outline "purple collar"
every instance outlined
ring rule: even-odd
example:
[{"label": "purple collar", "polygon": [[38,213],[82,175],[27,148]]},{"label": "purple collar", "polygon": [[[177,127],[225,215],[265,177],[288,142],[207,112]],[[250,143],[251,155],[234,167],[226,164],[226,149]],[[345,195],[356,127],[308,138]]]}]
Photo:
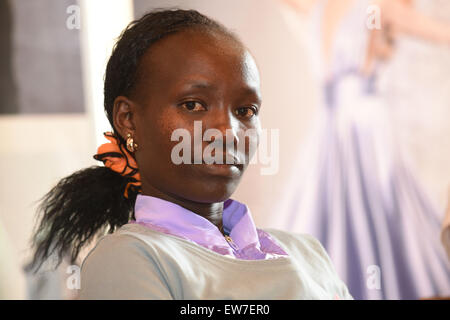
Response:
[{"label": "purple collar", "polygon": [[[140,194],[137,195],[135,206],[135,213],[136,223],[150,226],[157,230],[184,238],[195,242],[205,247],[218,249],[222,247],[228,251],[230,247],[224,236],[214,224],[205,218],[174,203],[154,197]],[[239,250],[243,249],[250,245],[260,249],[258,233],[250,212],[247,206],[235,200],[229,199],[224,202],[223,219],[223,225],[225,233],[228,233],[232,240]]]}]

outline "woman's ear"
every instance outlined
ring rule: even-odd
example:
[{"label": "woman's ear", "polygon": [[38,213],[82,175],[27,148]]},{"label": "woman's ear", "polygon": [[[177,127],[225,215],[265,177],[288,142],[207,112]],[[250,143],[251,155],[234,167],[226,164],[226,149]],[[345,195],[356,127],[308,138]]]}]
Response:
[{"label": "woman's ear", "polygon": [[113,117],[114,127],[117,132],[122,138],[126,139],[127,134],[129,133],[133,136],[135,135],[136,127],[136,111],[137,109],[134,103],[126,97],[122,96],[118,96],[114,102],[113,113]]}]

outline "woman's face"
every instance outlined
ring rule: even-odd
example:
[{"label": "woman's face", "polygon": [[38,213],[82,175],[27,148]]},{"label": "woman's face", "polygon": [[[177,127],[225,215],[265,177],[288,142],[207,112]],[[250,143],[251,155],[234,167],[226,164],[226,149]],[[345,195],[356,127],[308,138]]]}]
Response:
[{"label": "woman's face", "polygon": [[[129,99],[120,97],[116,99],[115,117],[118,121],[116,126],[124,138],[129,131],[138,145],[135,155],[139,167],[142,184],[142,193],[152,195],[152,190],[180,199],[203,203],[211,203],[225,201],[234,192],[253,152],[259,141],[260,122],[258,114],[261,103],[259,74],[255,62],[249,53],[232,39],[216,33],[189,30],[167,36],[153,45],[142,58],[138,72],[138,78],[133,93]],[[223,160],[223,164],[206,164],[203,156],[207,154],[218,157]],[[204,135],[207,129],[215,129],[215,139]],[[245,140],[243,152],[232,151]],[[232,158],[242,164],[226,164]],[[246,139],[242,139],[244,132],[250,133]],[[185,163],[176,164],[183,158]],[[204,162],[196,165],[195,160]],[[185,148],[180,152],[181,143]],[[127,115],[127,107],[131,113]],[[177,139],[171,137],[175,133]]]}]

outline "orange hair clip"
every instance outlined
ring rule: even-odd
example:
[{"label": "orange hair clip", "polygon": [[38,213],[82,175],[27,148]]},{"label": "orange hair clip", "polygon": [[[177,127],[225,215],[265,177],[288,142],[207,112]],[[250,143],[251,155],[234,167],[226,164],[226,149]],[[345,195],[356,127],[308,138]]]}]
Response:
[{"label": "orange hair clip", "polygon": [[92,157],[97,160],[103,162],[105,166],[116,172],[120,173],[121,175],[135,179],[136,181],[129,182],[126,187],[124,192],[124,196],[128,199],[128,190],[131,185],[138,187],[142,186],[139,171],[136,162],[134,158],[128,151],[119,141],[117,137],[111,132],[105,132],[104,135],[110,142],[100,145],[97,151],[97,154]]}]

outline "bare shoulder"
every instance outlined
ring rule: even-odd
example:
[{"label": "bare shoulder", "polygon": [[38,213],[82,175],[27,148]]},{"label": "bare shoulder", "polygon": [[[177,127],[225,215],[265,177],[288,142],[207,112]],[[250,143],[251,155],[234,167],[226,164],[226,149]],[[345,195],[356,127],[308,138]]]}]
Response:
[{"label": "bare shoulder", "polygon": [[373,4],[379,7],[382,13],[386,19],[390,20],[394,20],[395,16],[407,9],[411,8],[413,6],[412,5],[411,1],[405,0],[373,0]]}]

